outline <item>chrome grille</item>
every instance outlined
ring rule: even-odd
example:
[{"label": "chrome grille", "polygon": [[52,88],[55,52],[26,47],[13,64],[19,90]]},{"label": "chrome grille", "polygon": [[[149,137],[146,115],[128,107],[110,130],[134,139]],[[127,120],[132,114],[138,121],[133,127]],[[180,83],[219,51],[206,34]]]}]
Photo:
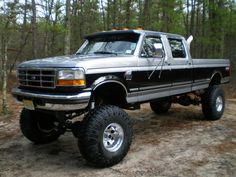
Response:
[{"label": "chrome grille", "polygon": [[23,68],[25,69],[18,69],[18,76],[19,84],[22,86],[32,87],[45,88],[55,88],[56,75],[56,71],[52,69],[27,69]]}]

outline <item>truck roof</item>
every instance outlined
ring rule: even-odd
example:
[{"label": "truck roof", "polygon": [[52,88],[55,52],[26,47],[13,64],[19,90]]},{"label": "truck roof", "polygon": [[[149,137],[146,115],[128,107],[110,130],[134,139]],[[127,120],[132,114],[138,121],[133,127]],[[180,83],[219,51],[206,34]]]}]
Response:
[{"label": "truck roof", "polygon": [[156,35],[165,35],[169,37],[179,38],[183,38],[183,36],[176,34],[161,32],[145,30],[113,30],[109,31],[106,31],[93,33],[86,36],[84,37],[88,39],[91,38],[99,36],[103,36],[115,34],[139,34]]}]

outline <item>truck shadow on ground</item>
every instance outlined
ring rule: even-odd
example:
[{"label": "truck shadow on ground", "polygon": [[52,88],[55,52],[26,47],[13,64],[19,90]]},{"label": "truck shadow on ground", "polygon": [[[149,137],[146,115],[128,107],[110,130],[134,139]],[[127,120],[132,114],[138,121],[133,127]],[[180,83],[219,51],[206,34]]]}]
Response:
[{"label": "truck shadow on ground", "polygon": [[144,113],[143,111],[138,114],[133,116],[134,124],[136,132],[141,129],[145,130],[146,129],[147,129],[160,132],[163,131],[168,130],[168,131],[181,129],[183,128],[187,128],[190,126],[196,125],[203,122],[207,122],[204,118],[200,108],[198,107],[193,109],[191,108],[176,106],[172,107],[167,113],[158,115],[154,113],[150,110],[148,111],[147,109]]},{"label": "truck shadow on ground", "polygon": [[165,136],[168,136],[171,132],[176,131],[191,131],[195,128],[199,126],[210,124],[211,124],[211,122],[205,120],[201,110],[201,106],[195,107],[196,106],[185,107],[177,105],[172,106],[172,108],[167,113],[159,115],[153,113],[147,105],[145,105],[144,110],[142,110],[138,113],[134,113],[132,117],[134,122],[134,131],[135,139],[139,139],[140,144],[141,143],[149,143],[157,145],[159,142],[158,138],[161,138]]}]

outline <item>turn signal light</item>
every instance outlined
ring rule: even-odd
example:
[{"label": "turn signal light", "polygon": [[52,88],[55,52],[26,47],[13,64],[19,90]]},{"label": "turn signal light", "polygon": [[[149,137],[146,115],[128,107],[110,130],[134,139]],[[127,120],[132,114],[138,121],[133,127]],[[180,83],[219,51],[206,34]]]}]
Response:
[{"label": "turn signal light", "polygon": [[58,80],[57,82],[57,86],[84,86],[85,84],[85,80],[81,80],[83,79],[79,80]]}]

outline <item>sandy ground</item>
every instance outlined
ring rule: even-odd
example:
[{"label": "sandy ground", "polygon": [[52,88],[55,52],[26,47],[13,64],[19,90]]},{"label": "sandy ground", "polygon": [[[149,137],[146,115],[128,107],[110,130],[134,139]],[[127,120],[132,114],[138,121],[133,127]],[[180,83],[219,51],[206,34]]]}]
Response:
[{"label": "sandy ground", "polygon": [[63,176],[104,176],[108,177],[131,176],[205,176],[236,176],[236,100],[228,100],[223,118],[218,121],[204,121],[200,107],[196,106],[184,107],[177,105],[173,105],[169,113],[162,115],[156,115],[150,109],[148,104],[142,105],[142,109],[137,111],[128,111],[130,116],[134,122],[135,139],[129,152],[125,159],[120,163],[110,168],[100,169],[90,167],[81,156],[77,147],[77,142],[71,133],[67,133],[51,144],[45,145],[34,145],[22,136],[18,127],[18,117],[19,109],[14,115],[14,117],[9,120],[0,119],[0,176],[15,176],[19,177],[42,176],[58,177]]}]

